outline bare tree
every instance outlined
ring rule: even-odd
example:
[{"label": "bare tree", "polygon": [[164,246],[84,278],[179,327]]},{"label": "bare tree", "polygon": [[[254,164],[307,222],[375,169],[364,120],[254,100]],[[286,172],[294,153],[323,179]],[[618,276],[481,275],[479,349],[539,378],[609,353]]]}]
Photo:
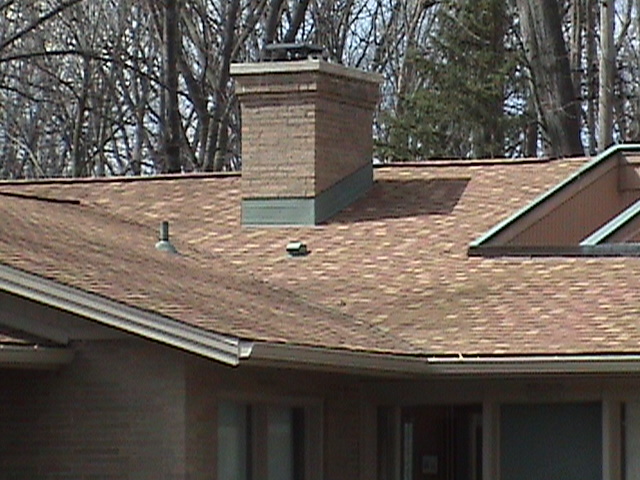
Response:
[{"label": "bare tree", "polygon": [[600,150],[603,150],[611,145],[613,141],[613,116],[615,61],[616,55],[614,37],[614,20],[615,6],[613,0],[607,0],[600,3],[600,28],[601,44],[599,86],[599,116],[598,145]]},{"label": "bare tree", "polygon": [[550,148],[553,155],[562,156],[574,156],[584,154],[580,134],[580,113],[579,104],[574,89],[568,53],[563,35],[560,11],[557,0],[517,0],[522,34],[525,40],[526,54],[543,117],[545,129],[549,137]]}]

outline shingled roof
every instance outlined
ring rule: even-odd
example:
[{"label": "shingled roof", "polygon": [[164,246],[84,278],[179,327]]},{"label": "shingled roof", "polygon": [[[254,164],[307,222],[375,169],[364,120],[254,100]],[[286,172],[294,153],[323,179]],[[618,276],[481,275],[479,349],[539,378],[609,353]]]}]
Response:
[{"label": "shingled roof", "polygon": [[[236,175],[200,175],[131,179],[4,182],[0,186],[0,264],[211,332],[259,342],[349,351],[420,356],[563,355],[640,353],[640,258],[489,258],[468,256],[469,243],[580,167],[586,159],[544,162],[444,163],[376,168],[374,186],[367,196],[321,226],[294,228],[252,228],[240,226],[240,177]],[[173,255],[155,250],[159,223],[170,221],[171,240],[181,254]],[[289,241],[306,242],[311,254],[291,259],[284,250]]]}]

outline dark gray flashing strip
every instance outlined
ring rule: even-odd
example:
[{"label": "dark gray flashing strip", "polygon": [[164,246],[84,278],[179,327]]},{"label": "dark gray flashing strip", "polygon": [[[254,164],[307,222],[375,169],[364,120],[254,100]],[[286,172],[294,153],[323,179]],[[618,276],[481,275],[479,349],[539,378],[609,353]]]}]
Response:
[{"label": "dark gray flashing strip", "polygon": [[626,226],[640,214],[640,200],[639,200],[626,209],[580,243],[581,246],[591,246],[601,244],[605,242]]},{"label": "dark gray flashing strip", "polygon": [[640,257],[640,243],[621,243],[617,244],[582,245],[570,246],[470,246],[468,250],[468,256],[473,257]]},{"label": "dark gray flashing strip", "polygon": [[640,152],[640,144],[624,144],[613,146],[598,155],[595,159],[588,163],[566,179],[540,196],[532,202],[488,231],[470,244],[469,250],[475,250],[489,242],[501,232],[515,222],[564,189],[578,180],[584,175],[612,157],[619,153],[630,152]]},{"label": "dark gray flashing strip", "polygon": [[373,184],[373,167],[370,163],[332,186],[315,197],[305,198],[256,198],[242,199],[242,226],[269,226],[276,227],[299,226],[312,226],[317,225],[327,220],[366,194]]},{"label": "dark gray flashing strip", "polygon": [[101,296],[90,293],[5,265],[0,264],[0,290],[83,317],[95,322],[132,334],[224,363],[235,366],[239,364],[240,360],[249,356],[251,352],[252,344],[233,337],[214,333],[147,311],[125,305]]}]

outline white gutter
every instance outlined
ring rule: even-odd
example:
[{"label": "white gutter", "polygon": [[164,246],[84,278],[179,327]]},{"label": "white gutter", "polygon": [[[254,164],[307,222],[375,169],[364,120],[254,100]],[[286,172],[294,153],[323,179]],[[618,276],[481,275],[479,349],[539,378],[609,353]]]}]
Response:
[{"label": "white gutter", "polygon": [[497,374],[501,375],[518,374],[604,374],[627,373],[640,373],[640,355],[636,354],[623,355],[590,354],[586,355],[530,356],[521,356],[467,357],[461,356],[457,358],[437,357],[428,358],[427,362],[433,371],[439,374]]},{"label": "white gutter", "polygon": [[522,375],[569,374],[640,373],[640,355],[582,355],[560,356],[504,356],[466,357],[461,355],[456,357],[429,357],[337,350],[255,342],[250,359],[242,363],[247,365],[286,366],[301,368],[316,368],[324,370],[339,371],[371,375],[426,376]]},{"label": "white gutter", "polygon": [[[506,375],[621,373],[640,373],[640,354],[619,355],[521,356],[417,356],[300,346],[262,342],[253,342],[209,332],[154,313],[138,309],[0,264],[0,289],[19,296],[84,317],[95,322],[234,366],[243,365],[268,366],[275,365],[295,368],[316,369],[373,375],[413,376]],[[60,365],[70,361],[72,352],[63,349],[39,347],[5,347],[0,352],[0,363]]]},{"label": "white gutter", "polygon": [[0,290],[84,317],[101,324],[165,344],[234,366],[238,365],[241,359],[249,356],[251,352],[251,343],[243,342],[237,338],[212,333],[171,319],[154,313],[127,306],[109,299],[74,288],[4,265],[0,265]]},{"label": "white gutter", "polygon": [[54,369],[70,363],[73,358],[73,351],[66,348],[49,347],[26,345],[0,345],[0,368],[40,369],[46,370],[50,369]]}]

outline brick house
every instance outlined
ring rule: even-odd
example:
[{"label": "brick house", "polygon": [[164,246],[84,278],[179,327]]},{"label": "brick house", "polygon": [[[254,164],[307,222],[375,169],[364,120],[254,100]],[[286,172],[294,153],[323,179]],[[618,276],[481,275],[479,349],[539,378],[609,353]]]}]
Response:
[{"label": "brick house", "polygon": [[[454,162],[394,165],[371,169],[371,145],[359,139],[370,127],[376,79],[320,61],[236,67],[245,126],[244,179],[237,174],[4,182],[0,188],[0,479],[29,478],[343,480],[640,479],[640,263],[637,244],[638,146],[618,146],[593,159]],[[171,230],[160,243],[156,231],[166,220]]]}]

